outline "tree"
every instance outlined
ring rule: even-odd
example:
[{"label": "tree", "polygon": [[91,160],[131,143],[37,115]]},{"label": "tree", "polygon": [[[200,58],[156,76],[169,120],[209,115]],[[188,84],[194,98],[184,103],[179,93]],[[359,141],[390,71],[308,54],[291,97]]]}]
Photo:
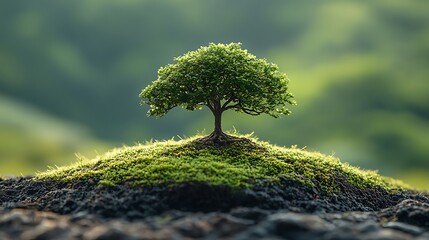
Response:
[{"label": "tree", "polygon": [[161,117],[174,107],[180,106],[191,111],[208,107],[215,117],[214,131],[206,139],[214,141],[227,141],[232,138],[223,132],[221,127],[222,113],[227,110],[233,110],[251,115],[259,115],[264,113],[278,118],[282,114],[287,115],[291,112],[286,108],[288,104],[294,105],[293,95],[288,92],[288,79],[284,73],[280,72],[275,64],[269,63],[264,59],[259,59],[241,48],[241,43],[219,44],[211,43],[207,46],[201,47],[195,51],[191,51],[175,59],[175,63],[159,68],[158,73],[158,79],[144,89],[140,95],[142,104],[148,104],[150,108],[147,115]]}]

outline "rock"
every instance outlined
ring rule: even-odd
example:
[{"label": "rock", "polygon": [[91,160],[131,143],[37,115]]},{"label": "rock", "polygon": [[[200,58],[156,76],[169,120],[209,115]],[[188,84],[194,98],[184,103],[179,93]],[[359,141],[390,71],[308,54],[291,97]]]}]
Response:
[{"label": "rock", "polygon": [[396,206],[384,209],[380,212],[379,217],[382,219],[386,219],[390,221],[396,220],[400,222],[406,223],[417,226],[422,227],[429,230],[429,203],[421,202],[416,200],[408,199],[400,202]]},{"label": "rock", "polygon": [[358,223],[366,221],[369,219],[376,219],[376,215],[372,212],[345,212],[341,214],[342,219],[352,222],[354,222]]},{"label": "rock", "polygon": [[230,214],[235,217],[252,221],[255,223],[267,218],[267,217],[269,213],[268,211],[257,208],[236,208],[231,210]]},{"label": "rock", "polygon": [[62,239],[71,239],[72,237],[71,232],[64,228],[56,226],[53,226],[41,224],[36,227],[36,228],[29,230],[25,232],[21,235],[21,239],[27,240],[46,240],[53,239],[51,240]]},{"label": "rock", "polygon": [[288,213],[277,213],[270,216],[263,224],[268,231],[273,233],[278,236],[285,238],[298,239],[314,239],[319,237],[326,232],[331,230],[336,227],[332,224],[327,222],[316,215],[291,213]]},{"label": "rock", "polygon": [[16,226],[23,225],[29,225],[32,223],[32,219],[30,217],[26,212],[26,211],[20,209],[16,209],[7,213],[0,217],[0,227],[3,228],[12,228]]},{"label": "rock", "polygon": [[410,225],[405,223],[397,222],[389,222],[383,225],[384,228],[389,228],[401,231],[402,232],[411,234],[416,236],[421,234],[423,231],[422,229],[416,226]]},{"label": "rock", "polygon": [[181,219],[173,223],[172,226],[173,229],[178,232],[182,235],[189,238],[202,238],[209,234],[214,229],[213,225],[211,225],[206,221],[202,221],[201,219],[193,217],[186,217],[188,218]]},{"label": "rock", "polygon": [[362,222],[356,225],[356,230],[360,233],[368,233],[373,232],[379,229],[380,228],[378,223],[373,220],[368,220],[363,222]]},{"label": "rock", "polygon": [[212,225],[215,230],[216,228],[216,232],[211,234],[211,236],[216,237],[224,237],[234,235],[254,225],[254,222],[249,220],[242,219],[236,218],[230,215],[223,214],[217,216],[213,218],[208,221],[210,225]]},{"label": "rock", "polygon": [[361,239],[372,240],[412,240],[413,238],[413,236],[394,230],[390,229],[382,229],[369,234],[368,234],[361,238]]},{"label": "rock", "polygon": [[114,240],[131,239],[136,239],[138,238],[134,237],[128,235],[124,232],[118,229],[112,228],[107,227],[109,226],[104,226],[100,225],[93,228],[89,231],[87,232],[83,235],[84,239],[93,240],[111,240],[116,239]]},{"label": "rock", "polygon": [[87,216],[89,215],[87,211],[80,211],[76,213],[75,213],[70,216],[70,221],[75,222],[89,217]]},{"label": "rock", "polygon": [[106,218],[102,216],[87,214],[83,212],[70,215],[61,215],[50,212],[20,209],[9,211],[0,211],[0,239],[141,239],[286,239],[315,239],[330,240],[337,239],[360,240],[373,239],[400,240],[415,239],[424,240],[428,239],[429,233],[422,228],[400,222],[388,222],[382,226],[377,221],[376,215],[372,213],[353,212],[345,213],[319,213],[315,215],[282,211],[273,212],[270,216],[268,211],[254,208],[240,208],[227,212],[198,213],[175,211],[167,212],[158,216],[148,217],[143,220],[135,220],[131,221],[120,218]]},{"label": "rock", "polygon": [[429,238],[429,232],[427,232],[417,237],[416,240],[428,240]]}]

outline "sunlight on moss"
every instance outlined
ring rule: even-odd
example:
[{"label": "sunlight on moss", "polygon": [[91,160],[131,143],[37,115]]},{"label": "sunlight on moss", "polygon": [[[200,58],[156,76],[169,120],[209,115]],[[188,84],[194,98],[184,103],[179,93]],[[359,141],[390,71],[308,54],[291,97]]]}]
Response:
[{"label": "sunlight on moss", "polygon": [[290,148],[275,146],[250,137],[240,135],[252,141],[238,141],[227,147],[201,146],[195,144],[195,140],[203,136],[196,136],[178,141],[171,140],[158,142],[151,142],[118,148],[90,160],[78,155],[78,161],[70,166],[52,168],[48,171],[36,174],[36,179],[50,179],[68,181],[93,179],[104,185],[112,186],[123,183],[128,183],[134,186],[162,184],[171,184],[190,181],[207,182],[216,185],[227,185],[233,187],[250,187],[259,180],[278,181],[281,176],[298,181],[307,185],[317,185],[328,192],[339,191],[339,187],[336,182],[339,177],[344,177],[351,184],[359,188],[381,187],[389,191],[411,188],[398,180],[382,176],[373,171],[364,170],[342,163],[337,158],[319,153],[306,151],[294,146]]}]

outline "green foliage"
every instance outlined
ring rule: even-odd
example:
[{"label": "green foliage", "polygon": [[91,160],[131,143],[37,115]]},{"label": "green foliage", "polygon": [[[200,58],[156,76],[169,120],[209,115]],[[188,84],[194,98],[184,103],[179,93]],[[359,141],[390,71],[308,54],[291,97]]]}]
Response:
[{"label": "green foliage", "polygon": [[291,112],[286,108],[287,104],[294,104],[293,97],[288,91],[288,80],[285,74],[279,71],[277,66],[262,59],[258,59],[253,55],[242,49],[240,43],[222,44],[210,44],[175,59],[175,63],[160,68],[158,72],[158,79],[141,92],[142,104],[150,105],[149,115],[162,116],[177,105],[189,110],[195,110],[207,106],[214,112],[222,112],[229,109],[253,115],[266,114],[277,117],[281,114],[287,114]]},{"label": "green foliage", "polygon": [[70,166],[57,168],[35,175],[39,179],[52,179],[64,181],[70,181],[90,179],[98,180],[100,184],[112,186],[117,184],[126,183],[136,186],[159,184],[163,183],[170,184],[193,181],[206,182],[216,185],[227,185],[233,187],[249,187],[257,181],[263,179],[275,182],[282,176],[310,185],[316,185],[329,192],[338,191],[337,177],[345,176],[350,183],[358,188],[381,187],[391,191],[410,187],[393,179],[381,176],[372,171],[367,171],[342,163],[338,159],[315,152],[309,152],[295,147],[289,148],[280,147],[256,140],[236,142],[229,147],[219,148],[211,146],[200,146],[194,142],[199,136],[190,138],[179,141],[168,141],[143,144],[115,149],[92,160],[82,160]]}]

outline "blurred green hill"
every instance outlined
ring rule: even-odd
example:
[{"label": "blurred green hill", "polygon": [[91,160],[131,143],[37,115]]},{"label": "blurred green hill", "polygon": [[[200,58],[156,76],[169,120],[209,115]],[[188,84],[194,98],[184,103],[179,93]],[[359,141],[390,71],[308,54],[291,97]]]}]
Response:
[{"label": "blurred green hill", "polygon": [[[417,186],[429,188],[429,13],[429,2],[416,0],[404,1],[389,0],[373,1],[235,1],[219,0],[200,1],[192,0],[174,1],[138,0],[68,1],[43,0],[37,1],[0,1],[0,174],[30,173],[47,165],[58,165],[73,158],[73,152],[87,153],[91,149],[101,150],[110,145],[131,144],[138,141],[170,138],[176,135],[192,135],[205,129],[207,134],[212,128],[212,117],[208,111],[192,112],[176,109],[164,118],[156,120],[145,116],[147,109],[138,106],[140,90],[154,80],[159,67],[172,62],[174,57],[212,42],[242,42],[243,46],[258,57],[263,57],[277,64],[291,79],[290,88],[298,102],[291,116],[275,119],[227,113],[224,121],[225,129],[237,128],[241,133],[254,132],[260,138],[281,145],[296,144],[327,153],[334,153],[344,161],[372,169],[379,169],[383,174],[401,178]],[[46,139],[46,132],[56,137]]]},{"label": "blurred green hill", "polygon": [[1,174],[26,174],[33,173],[38,169],[46,169],[48,165],[58,165],[58,166],[76,161],[76,157],[73,153],[80,152],[88,156],[96,156],[97,151],[101,153],[107,149],[108,145],[104,142],[96,140],[90,135],[86,129],[73,123],[58,119],[45,112],[16,100],[9,99],[0,95],[0,154]]}]

